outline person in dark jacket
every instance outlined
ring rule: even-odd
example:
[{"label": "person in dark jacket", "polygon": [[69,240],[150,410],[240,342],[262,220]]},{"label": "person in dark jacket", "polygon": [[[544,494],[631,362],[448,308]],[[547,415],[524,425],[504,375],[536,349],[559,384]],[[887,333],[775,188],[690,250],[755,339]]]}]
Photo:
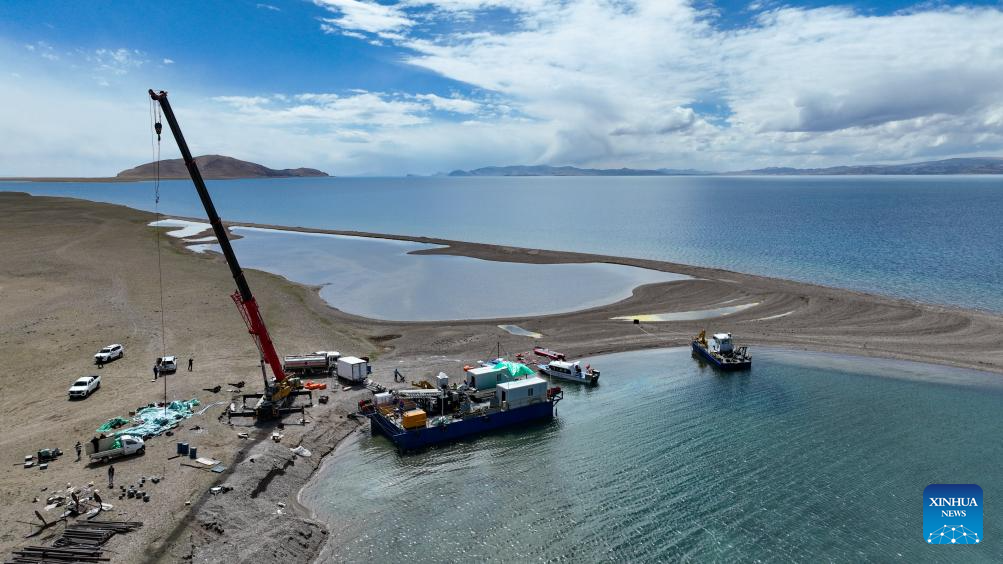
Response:
[{"label": "person in dark jacket", "polygon": [[113,465],[109,465],[108,470],[108,477],[109,489],[113,488],[114,486],[114,478],[115,470]]},{"label": "person in dark jacket", "polygon": [[188,360],[188,371],[191,372],[193,371],[193,358],[190,357]]}]

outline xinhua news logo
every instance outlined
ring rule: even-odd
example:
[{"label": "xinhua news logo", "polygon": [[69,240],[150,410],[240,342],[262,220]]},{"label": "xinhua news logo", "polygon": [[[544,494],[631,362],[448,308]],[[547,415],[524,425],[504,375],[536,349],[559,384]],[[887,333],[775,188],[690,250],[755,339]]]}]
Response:
[{"label": "xinhua news logo", "polygon": [[931,484],[925,488],[923,495],[924,499],[923,526],[924,540],[929,544],[978,544],[982,543],[983,527],[983,491],[980,486],[973,484]]}]

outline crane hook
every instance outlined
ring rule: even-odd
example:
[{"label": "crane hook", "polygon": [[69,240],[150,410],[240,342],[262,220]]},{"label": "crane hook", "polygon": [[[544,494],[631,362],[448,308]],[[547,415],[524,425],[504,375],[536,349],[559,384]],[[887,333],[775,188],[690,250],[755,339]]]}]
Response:
[{"label": "crane hook", "polygon": [[154,125],[155,131],[157,138],[158,142],[161,140],[162,124],[160,121],[156,121]]}]

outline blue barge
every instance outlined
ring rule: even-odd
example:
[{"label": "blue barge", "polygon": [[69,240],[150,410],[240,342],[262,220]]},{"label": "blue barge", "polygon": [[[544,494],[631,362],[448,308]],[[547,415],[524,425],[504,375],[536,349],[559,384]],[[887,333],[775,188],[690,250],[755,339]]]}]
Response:
[{"label": "blue barge", "polygon": [[751,368],[752,357],[746,346],[734,347],[731,333],[723,333],[715,334],[708,340],[704,330],[690,343],[695,354],[719,369],[727,371],[746,369]]},{"label": "blue barge", "polygon": [[564,397],[560,387],[548,388],[545,380],[535,377],[499,384],[494,390],[494,395],[486,398],[484,394],[469,393],[462,390],[403,390],[385,394],[391,398],[376,398],[377,403],[360,406],[371,421],[371,432],[383,434],[402,452],[419,450],[427,447],[533,422],[546,421],[553,418],[555,406]]}]

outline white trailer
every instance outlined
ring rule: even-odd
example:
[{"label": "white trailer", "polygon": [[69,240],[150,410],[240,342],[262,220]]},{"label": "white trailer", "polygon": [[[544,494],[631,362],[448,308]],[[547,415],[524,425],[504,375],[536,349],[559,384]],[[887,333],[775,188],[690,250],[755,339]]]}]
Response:
[{"label": "white trailer", "polygon": [[547,382],[541,378],[534,376],[526,379],[500,383],[496,387],[496,401],[503,409],[516,408],[547,399]]},{"label": "white trailer", "polygon": [[342,379],[355,383],[362,382],[367,379],[369,372],[369,364],[366,360],[351,356],[337,358],[337,376]]},{"label": "white trailer", "polygon": [[512,380],[508,371],[505,367],[483,366],[482,367],[472,368],[466,371],[465,376],[465,383],[469,387],[479,391],[493,388],[500,383]]}]

